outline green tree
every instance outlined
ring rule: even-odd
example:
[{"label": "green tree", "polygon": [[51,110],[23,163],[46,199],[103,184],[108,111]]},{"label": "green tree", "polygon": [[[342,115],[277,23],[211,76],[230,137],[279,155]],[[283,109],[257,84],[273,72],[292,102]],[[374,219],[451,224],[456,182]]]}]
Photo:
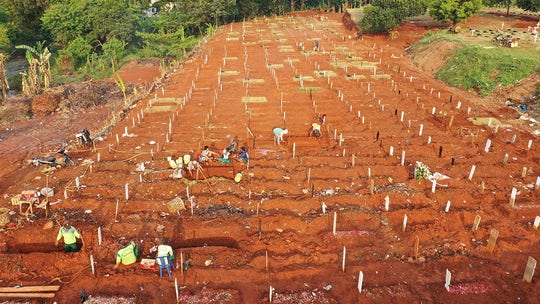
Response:
[{"label": "green tree", "polygon": [[9,28],[7,24],[0,24],[0,52],[7,53],[8,51],[11,47],[12,46],[11,41],[8,34],[9,30]]},{"label": "green tree", "polygon": [[92,24],[86,13],[91,9],[91,2],[87,0],[78,1],[66,0],[61,0],[47,8],[42,18],[44,28],[49,31],[60,48],[67,47],[67,45],[77,38],[86,36],[91,32]]},{"label": "green tree", "polygon": [[483,5],[485,6],[498,7],[502,7],[506,8],[506,16],[509,17],[510,7],[514,4],[515,0],[483,0]]},{"label": "green tree", "polygon": [[365,7],[363,17],[360,24],[363,31],[368,32],[376,32],[387,33],[401,25],[406,18],[424,14],[426,12],[427,6],[426,2],[422,0],[417,1],[411,0],[371,0],[372,5]]},{"label": "green tree", "polygon": [[482,5],[482,0],[433,0],[429,6],[429,14],[435,19],[442,22],[447,22],[451,21],[453,28],[460,22],[477,13],[481,9]]},{"label": "green tree", "polygon": [[60,56],[60,60],[64,62],[60,64],[67,65],[69,61],[75,69],[82,67],[87,61],[88,56],[92,53],[92,46],[88,38],[80,36],[70,42],[67,47],[59,51]]},{"label": "green tree", "polygon": [[44,28],[50,31],[56,41],[61,47],[65,47],[69,42],[79,37],[86,37],[97,46],[102,45],[109,39],[116,38],[129,43],[134,41],[136,32],[138,28],[142,13],[141,1],[117,0],[57,0],[54,4],[49,7],[42,18]]},{"label": "green tree", "polygon": [[103,46],[103,56],[111,62],[113,73],[116,69],[121,59],[125,56],[125,51],[126,43],[116,38],[112,38],[107,41]]},{"label": "green tree", "polygon": [[87,13],[92,29],[90,34],[102,43],[104,43],[109,39],[114,38],[131,43],[135,37],[138,21],[142,16],[142,8],[138,3],[127,0],[91,0],[92,4],[92,9]]},{"label": "green tree", "polygon": [[15,36],[13,41],[17,43],[23,43],[39,41],[47,38],[47,34],[42,29],[41,17],[50,4],[50,0],[0,0],[0,6],[6,9],[8,13],[7,17],[8,17],[12,25]]},{"label": "green tree", "polygon": [[394,15],[393,11],[389,9],[385,9],[381,7],[377,6],[368,6],[364,8],[364,15],[360,22],[360,25],[363,31],[367,33],[387,33],[391,30],[396,28],[399,26],[399,22]]},{"label": "green tree", "polygon": [[535,12],[540,11],[540,0],[517,0],[517,6],[522,9],[529,11]]},{"label": "green tree", "polygon": [[193,36],[187,36],[182,27],[173,33],[146,33],[140,32],[136,34],[141,37],[143,42],[143,55],[149,57],[164,57],[168,56],[181,57],[185,55],[187,50],[196,45],[197,39]]}]

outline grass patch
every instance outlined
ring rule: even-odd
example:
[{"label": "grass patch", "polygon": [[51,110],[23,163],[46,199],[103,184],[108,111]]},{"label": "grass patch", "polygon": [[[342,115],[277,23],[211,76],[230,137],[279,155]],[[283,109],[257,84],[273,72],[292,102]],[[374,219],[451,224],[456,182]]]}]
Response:
[{"label": "grass patch", "polygon": [[317,92],[321,91],[321,88],[319,87],[300,87],[296,90],[299,92]]},{"label": "grass patch", "polygon": [[485,96],[495,89],[498,85],[507,86],[520,80],[539,69],[540,53],[534,54],[515,48],[498,47],[489,49],[471,45],[467,45],[456,51],[455,57],[447,61],[443,67],[436,73],[436,77],[453,86],[475,91],[481,96]]},{"label": "grass patch", "polygon": [[267,101],[266,97],[243,97],[242,100],[243,103],[263,103],[267,102]]},{"label": "grass patch", "polygon": [[154,113],[167,112],[171,112],[177,107],[171,106],[151,106],[153,107],[148,107],[143,110],[147,113]]},{"label": "grass patch", "polygon": [[462,88],[476,92],[482,96],[486,96],[498,86],[506,86],[515,83],[540,69],[540,52],[537,51],[530,47],[523,47],[511,48],[496,46],[485,41],[466,42],[458,35],[445,31],[441,31],[436,33],[429,32],[419,41],[413,44],[409,51],[413,53],[426,51],[434,44],[444,41],[458,42],[460,46],[450,58],[435,75],[439,79],[452,86]]}]

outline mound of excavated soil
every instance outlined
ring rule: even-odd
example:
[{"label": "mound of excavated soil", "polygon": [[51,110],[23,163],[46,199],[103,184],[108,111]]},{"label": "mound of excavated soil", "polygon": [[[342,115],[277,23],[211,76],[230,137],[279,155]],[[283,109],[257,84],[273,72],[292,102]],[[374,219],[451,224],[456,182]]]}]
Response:
[{"label": "mound of excavated soil", "polygon": [[441,68],[450,57],[454,55],[455,50],[459,48],[460,44],[457,42],[444,40],[436,43],[430,44],[430,46],[422,50],[412,53],[411,57],[413,65],[419,68],[423,71],[429,73],[433,75]]}]

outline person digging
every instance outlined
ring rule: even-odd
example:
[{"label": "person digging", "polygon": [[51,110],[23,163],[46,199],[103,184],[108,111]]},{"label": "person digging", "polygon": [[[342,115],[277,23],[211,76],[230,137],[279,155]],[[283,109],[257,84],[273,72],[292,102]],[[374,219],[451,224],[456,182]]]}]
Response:
[{"label": "person digging", "polygon": [[80,234],[75,227],[71,226],[67,220],[62,227],[60,229],[56,239],[55,246],[58,246],[59,240],[64,237],[64,251],[67,252],[76,252],[77,250],[77,239],[81,238]]},{"label": "person digging", "polygon": [[114,267],[114,270],[118,268],[120,264],[126,265],[130,265],[136,262],[138,257],[138,246],[134,243],[136,242],[131,241],[128,245],[118,250],[116,254],[116,263]]}]

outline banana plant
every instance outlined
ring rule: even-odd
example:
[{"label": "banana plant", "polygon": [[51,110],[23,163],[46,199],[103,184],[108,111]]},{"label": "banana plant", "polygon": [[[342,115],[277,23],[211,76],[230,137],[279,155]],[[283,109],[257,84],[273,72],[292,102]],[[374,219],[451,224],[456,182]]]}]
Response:
[{"label": "banana plant", "polygon": [[115,73],[115,78],[116,76],[115,83],[118,85],[122,92],[123,93],[124,101],[125,105],[127,102],[126,91],[126,87],[124,82],[120,75],[117,73]]}]

